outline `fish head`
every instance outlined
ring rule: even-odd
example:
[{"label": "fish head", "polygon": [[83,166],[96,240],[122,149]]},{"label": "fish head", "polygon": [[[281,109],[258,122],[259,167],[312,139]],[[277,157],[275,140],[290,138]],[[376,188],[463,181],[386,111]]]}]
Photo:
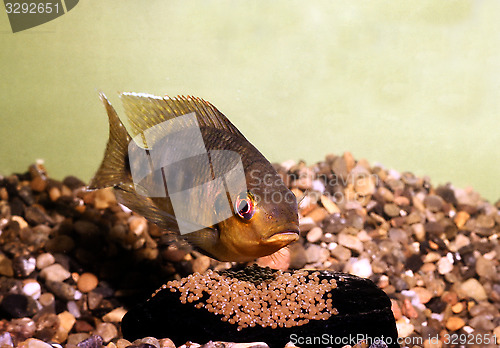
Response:
[{"label": "fish head", "polygon": [[247,177],[248,191],[242,192],[234,197],[230,197],[233,207],[233,216],[223,221],[218,224],[219,235],[220,241],[234,253],[233,259],[238,257],[240,261],[250,261],[273,253],[299,239],[298,209],[297,200],[295,196],[284,184],[280,177],[269,164],[267,171],[257,170],[247,170]]}]

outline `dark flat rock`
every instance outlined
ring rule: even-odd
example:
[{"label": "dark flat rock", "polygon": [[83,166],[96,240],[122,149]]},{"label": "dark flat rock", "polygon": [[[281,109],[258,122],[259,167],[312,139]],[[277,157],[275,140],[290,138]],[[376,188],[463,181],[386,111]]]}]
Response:
[{"label": "dark flat rock", "polygon": [[248,342],[264,341],[272,348],[282,348],[289,340],[301,347],[341,347],[347,344],[353,345],[360,339],[371,339],[373,343],[377,339],[384,339],[389,347],[398,347],[396,325],[391,309],[391,303],[387,295],[371,281],[351,275],[320,270],[320,279],[335,279],[338,287],[331,291],[333,304],[340,314],[333,315],[327,320],[314,320],[305,325],[288,328],[277,328],[254,326],[237,331],[237,325],[221,321],[219,316],[209,312],[205,308],[197,309],[192,303],[182,304],[179,300],[179,292],[172,292],[168,289],[161,290],[155,296],[131,309],[124,317],[122,323],[122,331],[125,338],[131,341],[140,338],[149,336],[172,339],[177,346],[190,340],[202,344],[209,341]]}]

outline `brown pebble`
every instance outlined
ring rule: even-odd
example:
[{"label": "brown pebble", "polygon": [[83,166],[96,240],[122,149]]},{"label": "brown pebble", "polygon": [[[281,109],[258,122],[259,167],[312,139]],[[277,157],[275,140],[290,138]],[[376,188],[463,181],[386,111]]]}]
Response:
[{"label": "brown pebble", "polygon": [[316,224],[321,222],[329,215],[326,209],[321,207],[317,207],[308,214],[307,213],[307,217],[311,218]]},{"label": "brown pebble", "polygon": [[477,217],[476,222],[476,223],[478,227],[486,229],[490,229],[494,227],[495,223],[495,221],[493,217],[489,215],[481,215]]},{"label": "brown pebble", "polygon": [[383,187],[379,187],[377,191],[377,197],[380,196],[384,202],[393,202],[394,200],[394,196],[392,192],[388,189],[387,188],[382,186]]},{"label": "brown pebble", "polygon": [[470,278],[464,282],[460,285],[460,289],[466,297],[469,297],[474,299],[477,301],[482,301],[487,299],[487,295],[485,290],[484,288],[478,280],[474,278]]},{"label": "brown pebble", "polygon": [[48,292],[44,293],[43,293],[38,300],[39,300],[40,304],[45,307],[50,306],[55,303],[55,298],[53,294]]},{"label": "brown pebble", "polygon": [[[116,343],[117,347],[118,348],[125,348],[130,346],[131,344],[131,342],[125,339],[121,338],[119,339],[118,339]],[[175,348],[175,347],[176,346],[172,347]]]},{"label": "brown pebble", "polygon": [[497,275],[496,268],[496,262],[491,260],[485,259],[487,258],[481,256],[481,257],[477,258],[476,263],[476,271],[478,275],[487,279],[493,280],[495,279]]},{"label": "brown pebble", "polygon": [[139,236],[146,232],[147,232],[148,226],[147,220],[145,218],[137,216],[131,216],[129,220],[129,225],[130,231],[131,231],[137,236]]},{"label": "brown pebble", "polygon": [[77,286],[80,291],[84,293],[87,293],[93,290],[97,287],[98,283],[99,282],[97,277],[93,274],[88,272],[80,275],[77,282]]},{"label": "brown pebble", "polygon": [[459,211],[454,218],[454,221],[456,225],[459,229],[463,228],[470,217],[470,216],[467,212],[463,211]]},{"label": "brown pebble", "polygon": [[443,341],[439,339],[437,339],[436,340],[437,336],[430,339],[426,339],[423,344],[423,348],[443,348]]},{"label": "brown pebble", "polygon": [[444,201],[440,196],[431,194],[427,196],[424,200],[424,205],[432,212],[437,212],[443,209]]},{"label": "brown pebble", "polygon": [[423,201],[416,196],[415,195],[412,199],[413,206],[418,210],[418,211],[423,212],[425,211],[425,207]]},{"label": "brown pebble", "polygon": [[351,251],[347,248],[341,245],[337,245],[336,247],[331,250],[331,255],[340,261],[346,261],[350,259],[352,255]]},{"label": "brown pebble", "polygon": [[[355,161],[350,153],[340,156],[329,156],[328,161],[308,167],[303,163],[295,166],[294,173],[303,174],[304,181],[294,183],[303,188],[318,187],[319,174],[350,179],[333,185],[326,183],[324,193],[309,192],[299,210],[302,236],[299,242],[292,246],[288,262],[278,268],[301,268],[309,261],[307,266],[322,267],[342,271],[353,255],[363,260],[370,259],[370,266],[378,280],[377,285],[391,296],[392,311],[398,323],[398,331],[403,335],[434,337],[452,332],[467,333],[471,330],[500,336],[500,327],[492,318],[497,318],[500,293],[498,269],[500,214],[500,201],[491,205],[471,189],[433,188],[429,179],[377,167],[371,168],[366,161]],[[125,247],[139,259],[170,259],[165,268],[172,276],[179,271],[205,272],[210,266],[223,270],[231,267],[231,263],[219,263],[203,256],[175,248],[167,251],[163,230],[133,213],[125,212],[118,206],[111,189],[84,193],[84,182],[71,186],[32,172],[30,176],[18,175],[0,180],[0,215],[1,245],[0,260],[1,288],[33,294],[25,289],[27,285],[38,284],[17,271],[15,260],[35,256],[37,269],[29,276],[38,278],[43,291],[37,301],[43,308],[33,317],[39,326],[37,335],[51,341],[72,348],[96,331],[96,327],[116,329],[125,309],[113,310],[117,293],[107,291],[106,283],[115,268],[104,266],[88,291],[82,283],[86,274],[79,275],[92,259],[94,245],[92,240],[81,240],[89,234],[96,238],[96,253],[104,242],[110,256],[117,254],[117,248]],[[22,341],[35,334],[35,322],[28,318],[0,320],[0,331],[7,329],[16,345],[25,347],[27,342],[47,348],[47,344],[39,340]],[[43,269],[57,263],[78,276],[54,282],[44,280]],[[124,348],[132,344],[116,335],[108,344],[107,348]],[[423,307],[404,298],[401,292],[407,289],[414,291]],[[30,205],[51,217],[45,222],[34,218]],[[429,348],[443,348],[443,342],[426,340],[422,346]],[[408,257],[415,255],[425,262],[412,267]],[[169,339],[156,341],[162,347],[175,347]],[[85,347],[101,346],[101,342],[94,337]],[[350,201],[332,201],[336,193]],[[293,191],[299,199],[305,192],[293,187]],[[102,238],[102,232],[109,229],[111,238]],[[54,314],[61,324],[55,329],[49,324],[56,322]],[[289,166],[283,172],[283,177],[290,176]],[[378,180],[365,181],[373,173]],[[366,200],[356,200],[357,196],[365,196]],[[351,250],[344,246],[348,238]],[[52,316],[40,319],[45,312]],[[148,343],[143,339],[133,343]],[[267,258],[259,258],[259,265]],[[276,254],[268,259],[274,262]]]},{"label": "brown pebble", "polygon": [[356,163],[356,161],[354,158],[354,157],[351,152],[347,151],[345,151],[342,157],[345,162],[347,173],[351,172],[354,167]]},{"label": "brown pebble", "polygon": [[462,328],[465,324],[464,320],[462,318],[458,317],[450,317],[446,322],[446,328],[451,331],[456,331]]},{"label": "brown pebble", "polygon": [[204,272],[210,267],[210,258],[204,255],[200,255],[200,256],[194,259],[192,263],[192,268],[193,272],[203,273]]},{"label": "brown pebble", "polygon": [[94,334],[100,336],[104,342],[104,343],[108,343],[118,335],[118,331],[115,325],[111,323],[107,322],[102,322],[97,325]]},{"label": "brown pebble", "polygon": [[162,253],[164,258],[169,261],[174,262],[179,262],[184,259],[186,255],[186,251],[177,247],[176,245],[172,244],[171,243]]},{"label": "brown pebble", "polygon": [[77,346],[79,343],[84,341],[90,337],[90,334],[86,333],[73,333],[68,336],[67,345],[70,345]]},{"label": "brown pebble", "polygon": [[91,310],[97,309],[101,302],[103,298],[103,295],[99,293],[94,291],[90,291],[87,296],[87,300],[90,311]]},{"label": "brown pebble", "polygon": [[325,209],[326,209],[329,214],[340,213],[340,209],[339,208],[331,199],[326,196],[322,195],[320,199],[321,203]]},{"label": "brown pebble", "polygon": [[356,252],[360,253],[364,250],[363,244],[357,237],[346,233],[341,232],[338,236],[338,243],[343,246]]},{"label": "brown pebble", "polygon": [[145,338],[137,339],[131,343],[133,344],[132,345],[140,347],[141,346],[148,346],[153,347],[160,348],[160,344],[158,340],[154,337],[143,337]]},{"label": "brown pebble", "polygon": [[499,345],[500,345],[500,326],[497,326],[493,331],[493,333],[496,337],[496,344]]},{"label": "brown pebble", "polygon": [[164,338],[159,340],[160,348],[176,348],[176,347],[174,343],[171,339],[167,338]]},{"label": "brown pebble", "polygon": [[394,203],[401,207],[405,207],[410,205],[410,201],[407,197],[403,196],[398,196],[394,198]]},{"label": "brown pebble", "polygon": [[458,301],[458,296],[456,292],[452,291],[447,291],[443,293],[441,297],[443,301],[451,305],[453,305],[457,303]]},{"label": "brown pebble", "polygon": [[43,192],[46,188],[47,187],[47,183],[46,179],[41,176],[35,176],[31,182],[30,185],[33,191],[39,192]]},{"label": "brown pebble", "polygon": [[417,240],[422,242],[425,240],[426,234],[425,228],[423,224],[421,223],[416,223],[412,225],[412,230]]},{"label": "brown pebble", "polygon": [[61,343],[65,342],[67,338],[69,333],[76,321],[75,317],[70,313],[67,311],[65,311],[60,313],[59,312],[58,316],[60,323],[59,327],[58,327],[56,332],[52,339],[57,342]]},{"label": "brown pebble", "polygon": [[62,195],[60,189],[56,187],[55,186],[49,189],[49,196],[51,200],[52,201],[54,202]]},{"label": "brown pebble", "polygon": [[299,206],[299,210],[302,215],[304,216],[308,214],[318,207],[318,205],[313,197],[309,195],[307,195],[304,197],[299,198],[299,200],[302,200]]},{"label": "brown pebble", "polygon": [[436,265],[433,263],[425,263],[421,266],[420,270],[421,272],[426,273],[431,273],[435,271],[436,269]]},{"label": "brown pebble", "polygon": [[356,193],[362,196],[366,196],[370,195],[374,193],[376,187],[375,184],[375,179],[373,176],[369,175],[364,175],[357,177],[354,184],[354,189]]},{"label": "brown pebble", "polygon": [[49,340],[53,338],[60,324],[59,318],[56,314],[52,313],[44,313],[36,319],[36,331],[35,336],[45,341]]},{"label": "brown pebble", "polygon": [[396,204],[392,203],[386,203],[384,206],[384,212],[390,217],[395,217],[400,216],[400,212],[401,210]]},{"label": "brown pebble", "polygon": [[30,338],[18,345],[18,348],[51,348],[53,347],[49,344],[38,339],[34,338]]},{"label": "brown pebble", "polygon": [[417,312],[411,303],[409,299],[404,299],[403,303],[402,310],[403,315],[410,319],[412,318],[416,318],[418,317],[418,313]]},{"label": "brown pebble", "polygon": [[430,301],[430,300],[433,296],[431,292],[427,289],[422,287],[415,287],[410,290],[412,290],[416,293],[419,299],[420,303],[425,304]]},{"label": "brown pebble", "polygon": [[19,225],[19,227],[21,230],[29,226],[28,225],[28,224],[24,218],[20,216],[14,215],[11,218],[12,221],[16,221]]},{"label": "brown pebble", "polygon": [[8,201],[9,197],[8,192],[5,187],[1,187],[0,190],[0,200],[7,201]]},{"label": "brown pebble", "polygon": [[14,271],[12,265],[12,261],[4,254],[0,252],[0,275],[6,276],[9,277],[13,277],[14,275]]},{"label": "brown pebble", "polygon": [[453,313],[458,314],[462,312],[465,308],[466,307],[464,303],[463,302],[459,302],[455,304],[451,307]]},{"label": "brown pebble", "polygon": [[63,196],[70,197],[72,196],[72,192],[70,188],[69,188],[65,185],[63,185],[61,191],[61,195]]},{"label": "brown pebble", "polygon": [[397,301],[393,299],[391,299],[391,309],[393,313],[395,320],[397,320],[401,319],[403,315],[400,307]]},{"label": "brown pebble", "polygon": [[108,322],[121,322],[121,321],[123,317],[127,312],[127,310],[122,307],[119,307],[114,309],[102,317],[103,321]]},{"label": "brown pebble", "polygon": [[88,333],[94,330],[94,327],[88,322],[84,320],[77,320],[74,326],[75,331],[78,332],[86,332]]},{"label": "brown pebble", "polygon": [[106,189],[101,189],[96,191],[95,193],[94,200],[94,205],[96,209],[105,209],[116,203],[116,199],[114,194],[111,188],[104,188]]}]

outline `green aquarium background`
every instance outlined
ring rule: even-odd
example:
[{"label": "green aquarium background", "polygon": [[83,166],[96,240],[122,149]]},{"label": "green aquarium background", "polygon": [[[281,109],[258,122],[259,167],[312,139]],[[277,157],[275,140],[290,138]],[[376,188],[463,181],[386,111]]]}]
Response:
[{"label": "green aquarium background", "polygon": [[70,12],[42,25],[13,34],[4,6],[0,4],[0,173],[24,172],[36,159],[44,159],[50,175],[59,179],[73,174],[88,182],[101,161],[108,135],[106,113],[98,97],[98,91],[105,92],[119,113],[123,114],[117,92],[128,91],[166,95],[194,95],[208,100],[221,110],[270,161],[303,160],[310,164],[323,159],[326,154],[350,151],[354,156],[398,170],[430,176],[434,185],[450,182],[457,187],[472,187],[494,203],[500,195],[500,1],[257,1],[81,0]]}]

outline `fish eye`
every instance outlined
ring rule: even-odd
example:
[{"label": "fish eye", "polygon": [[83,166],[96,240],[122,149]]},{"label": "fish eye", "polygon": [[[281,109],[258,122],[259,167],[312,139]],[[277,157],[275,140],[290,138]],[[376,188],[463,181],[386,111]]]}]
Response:
[{"label": "fish eye", "polygon": [[239,194],[235,201],[235,211],[237,215],[246,220],[250,220],[253,216],[255,212],[255,201],[252,194],[249,192],[244,192]]}]

